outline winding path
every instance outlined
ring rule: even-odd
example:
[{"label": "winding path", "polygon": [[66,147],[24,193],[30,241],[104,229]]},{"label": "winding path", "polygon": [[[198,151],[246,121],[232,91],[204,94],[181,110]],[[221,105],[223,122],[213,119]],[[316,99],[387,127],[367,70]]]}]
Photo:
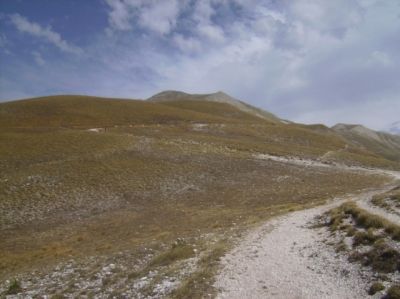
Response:
[{"label": "winding path", "polygon": [[[326,228],[311,229],[310,224],[317,216],[349,199],[361,202],[369,201],[373,195],[385,192],[390,188],[386,187],[379,190],[371,191],[356,195],[350,195],[344,198],[339,198],[328,204],[314,208],[295,212],[269,221],[249,234],[229,253],[221,260],[222,270],[217,276],[214,286],[219,290],[218,298],[242,299],[271,298],[293,299],[298,298],[326,298],[335,299],[376,297],[366,295],[372,279],[359,265],[349,263],[345,257],[337,254],[331,246],[325,244],[324,240],[327,236]],[[369,172],[378,172],[392,175],[395,179],[400,179],[400,173],[390,172],[382,170],[365,170]],[[314,166],[309,161],[289,159],[288,163],[303,164],[307,166]],[[273,159],[283,163],[283,158]],[[322,166],[317,162],[315,166]]]}]

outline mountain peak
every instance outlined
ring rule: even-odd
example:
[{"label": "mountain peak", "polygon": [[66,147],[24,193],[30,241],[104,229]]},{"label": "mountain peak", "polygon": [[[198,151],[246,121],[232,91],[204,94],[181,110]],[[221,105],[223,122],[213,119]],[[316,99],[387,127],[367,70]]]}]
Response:
[{"label": "mountain peak", "polygon": [[206,94],[190,94],[183,92],[172,90],[167,90],[156,94],[146,100],[156,102],[185,101],[205,101],[223,103],[228,104],[242,111],[267,120],[272,121],[276,121],[283,122],[278,117],[267,111],[254,107],[235,98],[222,91],[218,91],[214,93]]}]

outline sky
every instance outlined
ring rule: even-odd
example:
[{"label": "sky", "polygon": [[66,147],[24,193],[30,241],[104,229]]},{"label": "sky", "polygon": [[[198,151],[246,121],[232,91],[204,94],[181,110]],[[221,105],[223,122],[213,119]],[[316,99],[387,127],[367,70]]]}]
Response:
[{"label": "sky", "polygon": [[359,123],[378,130],[386,128],[389,124],[400,120],[400,0],[394,0],[133,0],[0,0],[0,101],[56,94],[76,94],[143,99],[163,90],[177,90],[193,93],[208,93],[223,91],[234,97],[293,121],[307,123]]}]

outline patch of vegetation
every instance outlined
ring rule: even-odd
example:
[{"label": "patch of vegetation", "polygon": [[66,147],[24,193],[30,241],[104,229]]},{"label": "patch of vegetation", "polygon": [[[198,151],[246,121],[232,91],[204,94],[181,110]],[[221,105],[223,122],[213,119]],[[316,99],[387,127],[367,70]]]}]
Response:
[{"label": "patch of vegetation", "polygon": [[[233,227],[246,227],[267,219],[272,216],[321,202],[332,196],[337,196],[367,187],[380,186],[387,178],[328,168],[311,169],[254,158],[254,154],[262,153],[316,159],[329,151],[338,151],[346,146],[341,138],[294,124],[273,123],[235,111],[229,106],[212,103],[194,103],[171,106],[139,101],[115,100],[74,96],[58,96],[0,104],[0,204],[0,226],[2,237],[0,244],[0,279],[38,269],[45,260],[48,267],[70,259],[84,259],[90,256],[108,256],[127,250],[141,259],[140,251],[145,247],[154,249],[153,253],[182,236],[188,238],[217,233],[228,234]],[[168,266],[193,255],[193,248],[187,244],[179,244],[158,255],[148,263],[148,267]],[[211,256],[195,275],[182,285],[181,294],[199,293],[210,286],[202,283],[212,276],[215,262]],[[349,150],[346,160],[350,164],[387,166],[388,161],[365,151]],[[132,280],[144,274],[139,270],[130,274],[128,278]],[[101,128],[96,132],[86,130],[90,128]],[[202,130],[197,130],[195,124],[201,124]]]},{"label": "patch of vegetation", "polygon": [[399,212],[395,210],[400,208],[400,188],[396,187],[391,190],[383,194],[377,195],[372,198],[371,203],[386,210],[390,212]]},{"label": "patch of vegetation", "polygon": [[353,239],[353,246],[364,245],[371,245],[381,238],[381,236],[374,234],[374,230],[372,229],[368,229],[368,231],[358,231],[354,234]]},{"label": "patch of vegetation", "polygon": [[[393,241],[387,241],[391,238],[395,241],[399,241],[399,227],[386,219],[370,213],[363,209],[359,208],[355,202],[347,202],[338,207],[328,211],[325,218],[321,216],[320,223],[325,220],[325,225],[329,226],[332,232],[340,230],[344,234],[353,238],[352,247],[348,253],[348,258],[350,262],[359,262],[362,266],[370,267],[381,280],[390,280],[386,274],[400,271],[400,252],[389,244]],[[368,291],[371,296],[385,288],[383,284],[375,281]],[[398,286],[393,286],[384,298],[399,298],[400,290]],[[341,251],[344,249],[343,238],[342,241],[333,243],[336,247],[336,251]],[[364,247],[358,250],[359,245]]]},{"label": "patch of vegetation", "polygon": [[363,244],[363,242],[370,243],[375,242],[379,237],[372,234],[372,229],[382,229],[395,240],[400,240],[400,226],[396,225],[384,218],[374,214],[372,214],[358,207],[356,203],[352,202],[347,202],[339,207],[334,209],[329,212],[330,220],[328,224],[332,230],[340,229],[340,224],[341,226],[343,220],[350,215],[357,225],[369,231],[366,233],[357,233],[356,238],[356,242],[359,244]]},{"label": "patch of vegetation", "polygon": [[183,242],[175,242],[169,250],[158,255],[151,260],[149,264],[150,267],[157,266],[165,266],[171,264],[176,261],[179,260],[183,259],[187,259],[191,257],[195,254],[192,246]]},{"label": "patch of vegetation", "polygon": [[389,288],[387,294],[382,298],[387,299],[399,299],[400,297],[400,285],[394,285]]},{"label": "patch of vegetation", "polygon": [[198,268],[196,272],[182,282],[180,286],[175,290],[174,290],[170,296],[170,298],[175,299],[181,299],[190,298],[197,299],[204,298],[204,294],[214,294],[215,291],[212,285],[213,284],[215,275],[218,269],[219,262],[220,258],[224,255],[229,248],[229,246],[226,240],[221,240],[212,247],[206,255],[202,257],[198,263]]},{"label": "patch of vegetation", "polygon": [[384,290],[385,288],[385,286],[380,282],[374,282],[370,287],[368,291],[368,292],[369,295],[373,295],[380,291]]},{"label": "patch of vegetation", "polygon": [[392,273],[400,270],[400,253],[396,250],[388,245],[384,242],[378,242],[373,245],[371,249],[366,252],[358,252],[356,251],[351,254],[349,258],[350,261],[357,261],[361,262],[365,266],[370,266],[373,270],[377,272],[388,273]]},{"label": "patch of vegetation", "polygon": [[22,292],[22,288],[18,280],[14,279],[13,279],[8,287],[8,288],[5,293],[5,295],[14,295],[19,293]]},{"label": "patch of vegetation", "polygon": [[347,251],[348,249],[348,247],[342,239],[336,246],[335,250],[337,251],[335,252]]}]

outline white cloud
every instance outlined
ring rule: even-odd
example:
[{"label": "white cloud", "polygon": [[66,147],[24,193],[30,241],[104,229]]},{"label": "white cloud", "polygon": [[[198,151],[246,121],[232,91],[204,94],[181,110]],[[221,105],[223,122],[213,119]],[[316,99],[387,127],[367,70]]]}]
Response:
[{"label": "white cloud", "polygon": [[171,0],[167,1],[163,0],[106,0],[106,3],[110,6],[111,10],[109,13],[109,22],[112,30],[129,30],[133,28],[134,23],[143,28],[162,35],[168,34],[175,27],[180,10],[185,5],[184,1]]},{"label": "white cloud", "polygon": [[106,0],[106,3],[110,6],[111,10],[108,17],[110,25],[112,28],[120,30],[127,30],[132,28],[130,22],[130,14],[127,3],[123,0]]},{"label": "white cloud", "polygon": [[9,17],[11,21],[20,32],[24,32],[40,38],[43,38],[57,47],[62,51],[76,54],[80,54],[82,51],[81,49],[73,45],[71,45],[60,36],[60,34],[52,30],[50,27],[44,28],[37,23],[31,22],[24,17],[18,14],[14,14]]},{"label": "white cloud", "polygon": [[173,40],[176,46],[182,51],[186,53],[198,53],[202,48],[201,42],[197,39],[192,37],[184,37],[184,36],[180,34],[176,34],[173,36]]},{"label": "white cloud", "polygon": [[198,34],[199,34],[207,39],[212,42],[217,43],[223,43],[225,40],[225,36],[223,31],[219,26],[207,24],[200,24],[202,25],[198,25],[197,30]]},{"label": "white cloud", "polygon": [[36,63],[40,66],[42,66],[46,63],[45,62],[42,56],[39,52],[35,51],[33,51],[32,54]]},{"label": "white cloud", "polygon": [[179,6],[177,0],[163,1],[150,1],[143,6],[139,14],[139,24],[143,27],[151,30],[157,33],[162,34],[166,34],[170,33],[172,29],[176,26],[177,18],[179,14]]},{"label": "white cloud", "polygon": [[382,51],[373,51],[367,61],[367,66],[371,66],[372,67],[377,66],[381,66],[388,67],[393,66],[393,62],[388,54]]},{"label": "white cloud", "polygon": [[363,14],[363,10],[360,4],[355,0],[337,0],[333,1],[317,0],[313,1],[305,0],[298,0],[293,2],[293,4],[289,6],[289,10],[293,17],[298,19],[304,23],[305,25],[325,33],[332,34],[341,37],[348,30],[362,21]]}]

